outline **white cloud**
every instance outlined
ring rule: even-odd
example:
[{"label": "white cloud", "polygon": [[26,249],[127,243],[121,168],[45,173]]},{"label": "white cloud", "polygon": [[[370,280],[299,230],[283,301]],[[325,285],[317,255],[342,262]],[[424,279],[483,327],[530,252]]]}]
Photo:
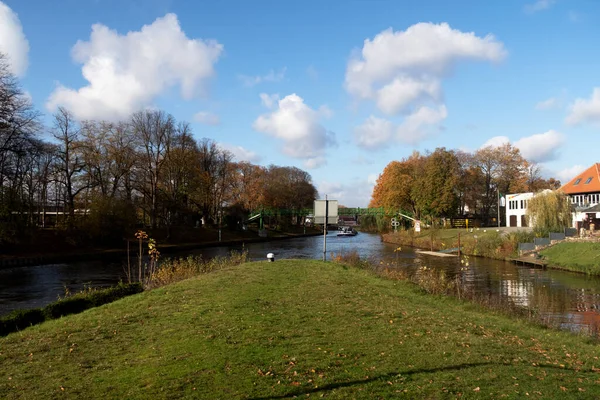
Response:
[{"label": "white cloud", "polygon": [[28,64],[28,60],[29,44],[23,31],[22,26],[18,17],[7,5],[0,1],[0,52],[7,55],[9,64],[10,71],[16,76],[23,76],[27,70]]},{"label": "white cloud", "polygon": [[576,125],[584,123],[600,123],[600,86],[593,89],[592,96],[588,99],[577,98],[570,107],[570,112],[566,119],[566,122],[571,125]]},{"label": "white cloud", "polygon": [[367,99],[373,98],[377,85],[384,85],[397,78],[411,78],[423,81],[435,82],[451,73],[453,68],[458,61],[467,60],[500,61],[507,55],[503,44],[490,35],[481,38],[472,33],[467,33],[452,29],[448,24],[418,23],[403,31],[394,32],[391,28],[380,33],[372,40],[366,39],[360,55],[352,57],[347,66],[345,85],[347,91],[358,98]]},{"label": "white cloud", "polygon": [[207,125],[218,125],[220,124],[220,120],[219,116],[213,113],[205,111],[200,111],[193,116],[194,120],[200,123]]},{"label": "white cloud", "polygon": [[565,140],[564,135],[554,130],[550,130],[540,134],[536,134],[526,137],[520,139],[513,144],[519,149],[523,157],[528,160],[536,163],[540,163],[554,160],[558,157],[558,153]]},{"label": "white cloud", "polygon": [[435,80],[417,80],[405,77],[395,79],[390,83],[379,89],[376,95],[376,102],[379,109],[384,113],[388,115],[393,115],[412,111],[408,108],[416,102],[417,104],[426,103],[429,99],[438,104],[441,99],[441,86],[439,81]]},{"label": "white cloud", "polygon": [[278,101],[277,107],[272,112],[259,116],[252,126],[256,131],[264,133],[284,141],[283,152],[288,156],[305,160],[310,165],[322,165],[321,161],[310,159],[317,159],[324,156],[326,148],[336,144],[334,134],[326,130],[320,123],[321,113],[307,106],[302,98],[295,94],[291,94]]},{"label": "white cloud", "polygon": [[244,86],[250,87],[254,86],[263,82],[278,82],[282,81],[285,77],[286,67],[284,67],[278,72],[273,71],[275,70],[271,70],[265,75],[260,76],[255,76],[239,75],[238,77],[242,82]]},{"label": "white cloud", "polygon": [[310,169],[315,169],[327,164],[327,161],[325,157],[319,156],[317,157],[309,158],[304,161],[303,164],[305,168]]},{"label": "white cloud", "polygon": [[261,100],[262,103],[266,108],[271,109],[278,103],[279,99],[280,99],[279,94],[271,94],[271,95],[264,93],[260,93],[259,96]]},{"label": "white cloud", "polygon": [[536,110],[550,110],[555,109],[560,107],[560,102],[557,98],[553,97],[552,97],[545,100],[538,102],[535,107]]},{"label": "white cloud", "polygon": [[435,133],[434,125],[437,125],[447,118],[447,110],[445,105],[442,105],[437,108],[432,108],[424,106],[420,108],[406,118],[398,128],[396,134],[398,139],[405,143],[416,144]]},{"label": "white cloud", "polygon": [[224,143],[219,143],[218,145],[221,149],[226,150],[230,152],[234,155],[236,161],[245,161],[254,163],[259,161],[263,158],[255,152],[248,150],[243,147]]},{"label": "white cloud", "polygon": [[455,66],[462,61],[478,61],[499,62],[507,55],[503,44],[490,35],[479,37],[474,34],[453,29],[448,24],[418,23],[402,31],[394,32],[391,28],[383,31],[371,39],[366,39],[362,49],[351,57],[346,69],[345,88],[356,100],[370,100],[375,102],[380,111],[388,115],[408,115],[399,129],[398,137],[402,140],[413,143],[429,135],[427,123],[438,124],[448,115],[443,100],[442,80],[452,74]]},{"label": "white cloud", "polygon": [[218,60],[223,51],[223,46],[214,40],[190,39],[181,29],[176,14],[168,14],[155,20],[152,24],[143,26],[140,30],[122,35],[101,24],[93,24],[90,41],[78,41],[72,49],[72,57],[77,62],[83,64],[82,73],[89,84],[76,90],[59,85],[48,99],[47,107],[50,111],[60,105],[70,109],[78,119],[120,119],[148,105],[164,91],[176,85],[180,85],[181,95],[187,100],[198,94],[205,94],[207,82],[214,74],[214,65]]},{"label": "white cloud", "polygon": [[480,148],[482,149],[488,147],[500,147],[508,143],[510,143],[510,139],[508,137],[504,136],[496,136],[487,140]]},{"label": "white cloud", "polygon": [[[562,133],[552,130],[540,134],[536,134],[522,138],[514,142],[513,145],[520,150],[522,156],[527,160],[537,163],[541,163],[551,161],[557,158],[558,152],[565,141],[565,137]],[[511,142],[509,138],[505,136],[498,136],[488,139],[480,148],[490,147],[499,147]]]},{"label": "white cloud", "polygon": [[524,11],[527,13],[534,13],[540,11],[545,10],[551,7],[555,2],[555,0],[538,0],[533,3],[527,4],[524,7]]},{"label": "white cloud", "polygon": [[360,147],[368,149],[375,149],[382,148],[389,144],[390,140],[393,139],[394,133],[394,124],[388,120],[375,117],[372,114],[364,123],[356,128],[354,133],[356,141]]},{"label": "white cloud", "polygon": [[557,172],[556,177],[560,180],[562,184],[568,183],[571,180],[576,176],[588,168],[590,166],[578,165],[574,165],[574,166],[566,168]]}]

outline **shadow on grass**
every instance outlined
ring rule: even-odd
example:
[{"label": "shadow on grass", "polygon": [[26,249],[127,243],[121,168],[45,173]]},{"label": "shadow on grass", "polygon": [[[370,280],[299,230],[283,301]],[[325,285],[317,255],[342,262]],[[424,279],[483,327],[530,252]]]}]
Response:
[{"label": "shadow on grass", "polygon": [[[489,365],[508,366],[513,366],[513,364],[507,363],[481,362],[483,363],[469,363],[429,369],[417,369],[400,372],[393,372],[366,379],[343,382],[329,384],[316,388],[292,391],[282,395],[249,398],[249,400],[270,400],[281,399],[328,391],[336,389],[358,385],[361,385],[377,381],[386,381],[393,377],[402,376],[407,376],[420,373],[433,373],[447,371],[458,370]],[[554,368],[563,370],[568,370],[570,369],[552,365],[538,365],[537,368]]]},{"label": "shadow on grass", "polygon": [[274,396],[260,397],[251,398],[250,400],[268,400],[281,399],[332,390],[347,387],[364,384],[377,381],[388,380],[399,375],[410,375],[420,373],[432,373],[453,370],[458,370],[468,368],[494,364],[491,362],[484,362],[482,363],[472,363],[449,366],[430,369],[418,369],[402,372],[392,372],[374,377],[365,379],[329,384],[316,388],[304,390],[300,390],[292,391],[286,394]]}]

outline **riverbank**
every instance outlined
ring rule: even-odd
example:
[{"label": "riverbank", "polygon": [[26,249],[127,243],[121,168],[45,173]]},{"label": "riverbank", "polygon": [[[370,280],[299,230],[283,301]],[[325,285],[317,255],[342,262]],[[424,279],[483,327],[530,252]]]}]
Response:
[{"label": "riverbank", "polygon": [[551,268],[557,268],[570,271],[584,273],[590,275],[600,275],[600,242],[592,241],[570,241],[558,243],[543,250],[540,253]]},{"label": "riverbank", "polygon": [[[62,249],[59,253],[49,251],[37,252],[33,251],[9,256],[0,255],[0,268],[8,268],[18,266],[25,266],[95,260],[108,261],[126,259],[128,254],[126,243],[123,248],[99,249],[79,249],[75,248],[67,250]],[[214,230],[213,234],[207,236],[212,238],[207,240],[173,243],[159,241],[158,246],[161,253],[165,255],[202,248],[238,245],[282,240],[293,238],[322,235],[321,231],[307,229],[306,233],[302,232],[268,231],[268,237],[259,237],[257,232],[253,235],[247,232],[238,235],[234,232],[224,232],[221,242],[218,238],[218,231]],[[137,258],[137,242],[133,240],[130,243],[129,255]]]},{"label": "riverbank", "polygon": [[381,278],[367,271],[320,261],[290,260],[248,263],[122,299],[114,303],[39,325],[0,339],[0,360],[4,377],[0,382],[0,398],[44,398],[58,396],[96,398],[277,398],[311,395],[339,398],[389,398],[401,395],[410,398],[536,397],[545,399],[560,393],[562,398],[596,397],[600,392],[597,384],[599,351],[594,343],[582,337],[527,324],[449,297],[427,295],[410,283]]},{"label": "riverbank", "polygon": [[496,228],[477,228],[472,230],[458,229],[430,229],[417,232],[410,230],[402,230],[381,235],[384,242],[402,246],[408,246],[435,251],[458,248],[460,241],[461,253],[464,255],[485,257],[500,260],[505,260],[518,255],[518,244],[522,242],[533,242],[533,232],[518,230],[504,230]]}]

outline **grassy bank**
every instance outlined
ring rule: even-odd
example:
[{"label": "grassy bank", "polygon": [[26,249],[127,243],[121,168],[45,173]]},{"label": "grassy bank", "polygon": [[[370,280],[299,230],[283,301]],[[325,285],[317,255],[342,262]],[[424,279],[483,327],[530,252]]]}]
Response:
[{"label": "grassy bank", "polygon": [[600,243],[588,242],[561,242],[542,251],[540,253],[548,262],[550,267],[556,267],[571,271],[580,272],[592,275],[600,275]]},{"label": "grassy bank", "polygon": [[505,232],[496,230],[496,228],[482,228],[471,231],[464,229],[425,229],[418,233],[411,230],[402,230],[381,235],[384,242],[433,250],[440,250],[458,247],[459,235],[460,233],[460,244],[463,254],[503,260],[518,255],[518,242],[533,242],[533,233],[524,231]]},{"label": "grassy bank", "polygon": [[594,344],[572,334],[545,329],[510,319],[449,298],[427,295],[409,283],[380,278],[366,271],[318,261],[296,260],[245,264],[146,292],[79,314],[44,323],[0,339],[0,398],[226,398],[280,398],[307,394],[332,398],[436,398],[521,397],[548,398],[559,394],[563,399],[600,396],[599,378],[600,352]]}]

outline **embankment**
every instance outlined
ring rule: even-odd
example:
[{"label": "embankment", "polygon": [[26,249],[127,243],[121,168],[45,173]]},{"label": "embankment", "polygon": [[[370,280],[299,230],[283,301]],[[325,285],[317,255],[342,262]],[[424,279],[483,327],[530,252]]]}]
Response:
[{"label": "embankment", "polygon": [[323,396],[334,399],[409,398],[522,398],[529,397],[594,398],[600,395],[598,376],[598,347],[589,339],[516,320],[449,297],[428,295],[411,283],[382,278],[363,270],[332,263],[305,260],[247,263],[129,297],[85,312],[44,323],[0,339],[2,374],[0,398],[229,398],[282,398]]}]

